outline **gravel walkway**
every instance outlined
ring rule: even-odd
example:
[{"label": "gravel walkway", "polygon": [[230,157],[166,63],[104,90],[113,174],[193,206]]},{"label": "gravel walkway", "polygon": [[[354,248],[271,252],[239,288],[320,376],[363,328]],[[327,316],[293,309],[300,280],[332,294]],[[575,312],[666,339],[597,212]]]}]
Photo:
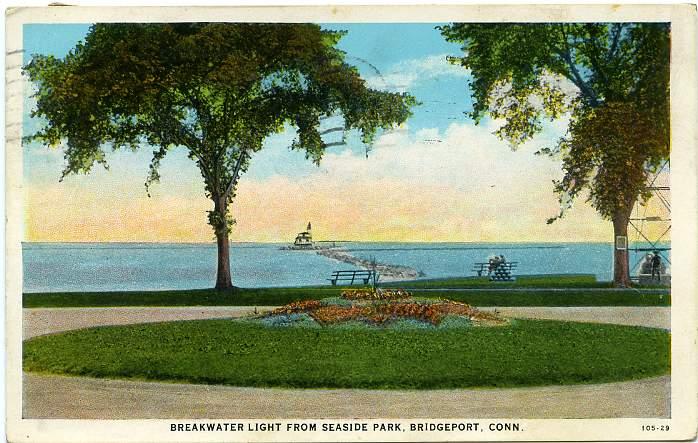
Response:
[{"label": "gravel walkway", "polygon": [[[47,375],[23,374],[23,418],[117,419],[160,418],[397,418],[460,418],[464,417],[521,418],[669,417],[670,377],[665,376],[635,381],[593,385],[559,386],[507,389],[475,389],[412,391],[262,389],[98,379]],[[23,332],[25,339],[40,335],[94,326],[241,316],[254,311],[254,307],[209,307],[135,308],[109,308],[23,309]],[[598,322],[670,328],[670,307],[499,307],[485,309],[516,317]],[[259,312],[270,308],[256,307]]]},{"label": "gravel walkway", "polygon": [[[35,336],[83,328],[106,325],[118,325],[179,320],[190,320],[212,318],[227,318],[245,315],[254,311],[263,312],[273,307],[168,307],[164,308],[142,307],[128,307],[126,308],[36,308],[23,310],[23,338],[27,339]],[[670,307],[493,307],[480,309],[499,312],[506,316],[529,318],[635,325],[670,329]]]},{"label": "gravel walkway", "polygon": [[23,338],[27,339],[35,336],[84,328],[107,325],[120,325],[181,320],[191,320],[213,318],[227,318],[243,316],[255,311],[262,312],[273,308],[267,307],[123,307],[114,307],[112,308],[41,308],[23,309]]},{"label": "gravel walkway", "polygon": [[417,391],[337,390],[303,390],[246,388],[98,379],[24,374],[23,418],[116,419],[178,418],[273,418],[278,419],[327,418],[570,418],[669,417],[670,379],[666,376],[636,381],[605,384],[506,389],[472,389]]},{"label": "gravel walkway", "polygon": [[480,310],[496,311],[505,316],[511,317],[585,322],[643,326],[670,330],[671,326],[671,307],[496,307],[487,307]]}]

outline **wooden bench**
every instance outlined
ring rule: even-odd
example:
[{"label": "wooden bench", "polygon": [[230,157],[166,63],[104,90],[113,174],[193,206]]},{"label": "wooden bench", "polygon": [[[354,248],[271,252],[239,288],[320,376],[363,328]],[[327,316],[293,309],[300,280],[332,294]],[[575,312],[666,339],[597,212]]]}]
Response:
[{"label": "wooden bench", "polygon": [[332,274],[330,279],[328,279],[332,285],[336,285],[338,281],[349,281],[349,285],[354,284],[354,281],[357,280],[363,281],[364,284],[368,284],[372,279],[376,277],[376,272],[373,270],[343,270],[339,271],[334,271]]},{"label": "wooden bench", "polygon": [[489,268],[489,263],[475,263],[473,266],[472,272],[476,272],[478,276],[482,276],[482,274],[488,272]]},{"label": "wooden bench", "polygon": [[512,273],[516,268],[519,262],[506,262],[500,263],[496,267],[492,272],[489,277],[490,281],[512,281],[516,280],[512,277]]},{"label": "wooden bench", "polygon": [[473,266],[472,272],[476,272],[478,276],[482,276],[486,271],[490,281],[514,281],[515,279],[512,275],[513,271],[517,268],[519,262],[505,262],[496,264],[492,269],[489,261],[484,263],[475,263]]}]

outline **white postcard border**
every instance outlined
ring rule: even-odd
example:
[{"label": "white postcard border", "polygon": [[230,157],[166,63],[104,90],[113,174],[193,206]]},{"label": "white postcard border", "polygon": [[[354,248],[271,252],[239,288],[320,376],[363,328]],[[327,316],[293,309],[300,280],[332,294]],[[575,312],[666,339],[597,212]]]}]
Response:
[{"label": "white postcard border", "polygon": [[[7,9],[6,14],[6,324],[7,355],[6,380],[8,438],[12,441],[74,442],[79,441],[362,441],[535,440],[656,440],[696,438],[696,356],[697,232],[696,129],[698,90],[696,83],[696,11],[693,5],[535,5],[495,6],[393,6],[195,7],[60,7]],[[472,22],[625,21],[671,22],[672,43],[671,98],[672,138],[671,171],[673,205],[672,238],[672,365],[671,419],[635,419],[513,420],[463,419],[484,424],[516,421],[524,430],[519,432],[453,433],[334,433],[170,432],[171,423],[238,422],[255,422],[248,420],[32,420],[21,418],[22,276],[21,243],[23,232],[21,127],[23,98],[21,72],[22,24],[27,23],[77,23],[135,21],[169,22],[174,21],[321,22],[435,22],[468,21]],[[669,424],[670,432],[642,432],[641,425]],[[418,422],[455,422],[450,420],[398,420],[403,423]],[[296,420],[278,420],[271,416],[267,421],[285,424]],[[315,423],[348,421],[344,420],[304,420]],[[349,420],[353,422],[373,423],[377,420]]]}]

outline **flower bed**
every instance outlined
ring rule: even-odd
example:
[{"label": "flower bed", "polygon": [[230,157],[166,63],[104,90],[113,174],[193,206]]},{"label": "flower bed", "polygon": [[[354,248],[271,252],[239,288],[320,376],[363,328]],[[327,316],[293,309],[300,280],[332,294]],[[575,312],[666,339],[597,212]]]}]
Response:
[{"label": "flower bed", "polygon": [[[267,320],[275,316],[288,316],[292,314],[305,314],[320,325],[327,326],[351,322],[377,326],[383,326],[405,320],[438,327],[444,319],[449,318],[448,325],[499,325],[508,324],[507,320],[492,313],[482,312],[467,304],[443,299],[435,300],[414,300],[406,290],[343,290],[341,298],[330,298],[322,300],[310,300],[292,303],[276,309],[264,317],[264,324],[270,325],[281,324],[288,324],[287,320],[276,322]],[[464,321],[452,321],[459,318]]]},{"label": "flower bed", "polygon": [[341,297],[348,300],[394,300],[411,298],[411,293],[403,289],[383,289],[379,288],[375,289],[370,288],[368,289],[348,289],[341,292]]},{"label": "flower bed", "polygon": [[287,314],[309,312],[322,306],[320,300],[304,300],[306,301],[295,302],[285,305],[272,311],[272,315]]}]

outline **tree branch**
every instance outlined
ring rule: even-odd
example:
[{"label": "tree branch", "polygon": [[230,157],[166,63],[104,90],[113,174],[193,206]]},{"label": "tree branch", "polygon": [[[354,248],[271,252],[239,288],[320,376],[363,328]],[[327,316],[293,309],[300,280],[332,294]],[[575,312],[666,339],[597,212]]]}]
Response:
[{"label": "tree branch", "polygon": [[618,49],[621,35],[625,24],[619,23],[613,25],[612,32],[612,41],[607,54],[606,59],[607,63],[611,61],[615,55]]},{"label": "tree branch", "polygon": [[223,195],[227,199],[238,180],[239,176],[239,172],[241,168],[244,161],[249,155],[246,150],[241,150],[238,158],[234,167],[232,176],[230,181]]},{"label": "tree branch", "polygon": [[599,101],[594,92],[584,80],[578,70],[572,58],[572,50],[569,44],[567,34],[564,29],[564,23],[561,28],[562,38],[565,47],[564,51],[558,48],[554,48],[555,52],[562,58],[569,67],[571,75],[566,75],[566,77],[572,81],[580,90],[583,95],[587,98],[593,107],[597,107],[599,105]]},{"label": "tree branch", "polygon": [[[599,78],[601,82],[606,83],[608,82],[608,77],[605,71],[605,67],[601,63],[598,56],[602,49],[598,47],[596,43],[596,39],[592,38],[584,38],[584,44],[590,49],[587,54],[590,62],[592,66]],[[587,29],[592,29],[591,25],[587,25]]]},{"label": "tree branch", "polygon": [[197,158],[201,165],[202,171],[204,178],[210,179],[212,171],[202,152],[197,149],[197,145],[199,141],[194,134],[189,131],[180,121],[179,126],[178,136],[176,140],[178,145],[184,146]]}]

